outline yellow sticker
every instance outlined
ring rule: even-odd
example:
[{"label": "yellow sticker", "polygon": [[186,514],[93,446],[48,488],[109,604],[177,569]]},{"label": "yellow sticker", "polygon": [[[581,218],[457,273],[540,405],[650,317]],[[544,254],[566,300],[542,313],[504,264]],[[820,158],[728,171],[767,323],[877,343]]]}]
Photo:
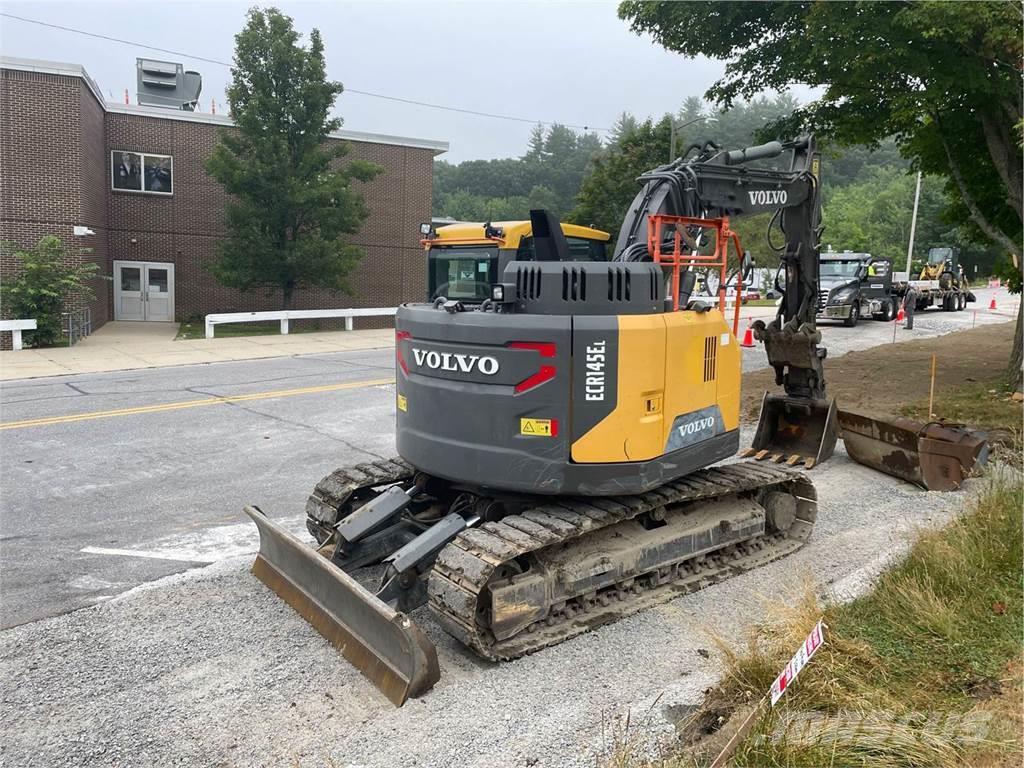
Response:
[{"label": "yellow sticker", "polygon": [[520,433],[524,435],[551,437],[557,435],[557,423],[550,419],[520,418]]},{"label": "yellow sticker", "polygon": [[407,398],[403,395],[398,395],[397,400],[397,404],[399,409],[404,412],[408,411],[407,404]]}]

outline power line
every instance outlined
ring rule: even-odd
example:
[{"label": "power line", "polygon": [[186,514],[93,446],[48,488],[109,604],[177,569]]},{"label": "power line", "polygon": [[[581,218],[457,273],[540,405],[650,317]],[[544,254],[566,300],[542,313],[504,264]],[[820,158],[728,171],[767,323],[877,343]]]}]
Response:
[{"label": "power line", "polygon": [[[455,107],[345,87],[345,92],[363,96],[411,105],[481,117],[531,124],[550,125],[559,124],[569,128],[587,131],[607,132],[611,129],[532,119]],[[59,30],[116,43],[122,44],[231,68],[231,63],[211,58],[123,39],[79,29],[28,18],[0,11],[0,16],[23,22]]]}]

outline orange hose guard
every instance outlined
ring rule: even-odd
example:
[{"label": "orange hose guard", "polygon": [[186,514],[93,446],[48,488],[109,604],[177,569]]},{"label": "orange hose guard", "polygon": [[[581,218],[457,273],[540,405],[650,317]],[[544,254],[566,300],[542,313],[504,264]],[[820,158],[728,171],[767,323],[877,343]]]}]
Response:
[{"label": "orange hose guard", "polygon": [[[672,289],[673,311],[679,311],[679,296],[680,276],[683,268],[702,267],[719,267],[718,310],[726,317],[726,285],[730,242],[734,245],[738,266],[736,284],[736,296],[733,321],[733,334],[737,336],[743,286],[742,281],[742,251],[738,235],[730,229],[728,217],[708,219],[657,214],[649,217],[648,238],[648,249],[657,265],[672,265]],[[715,251],[709,254],[698,253],[697,236],[687,230],[694,227],[715,232]],[[672,251],[666,253],[663,249],[667,234],[671,234]]]}]

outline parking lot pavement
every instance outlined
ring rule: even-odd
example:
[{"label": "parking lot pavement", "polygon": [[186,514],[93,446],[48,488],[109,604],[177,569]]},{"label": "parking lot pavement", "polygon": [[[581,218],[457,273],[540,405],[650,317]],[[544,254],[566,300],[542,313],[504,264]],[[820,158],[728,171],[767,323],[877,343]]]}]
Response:
[{"label": "parking lot pavement", "polygon": [[[828,358],[835,358],[850,351],[907,340],[938,336],[980,325],[1008,322],[1016,318],[1016,309],[1021,297],[1010,295],[1006,289],[985,289],[975,291],[977,302],[967,304],[967,309],[959,312],[948,312],[932,309],[916,313],[914,330],[904,330],[904,323],[884,322],[862,318],[856,327],[848,328],[838,321],[820,320],[818,326],[822,334],[822,344],[828,351]],[[763,346],[755,343],[755,347],[743,350],[743,371],[755,370],[767,366]],[[742,308],[739,338],[742,340],[744,328],[756,319],[768,320],[775,311],[771,308]],[[989,310],[989,303],[994,296],[997,300],[997,310]]]},{"label": "parking lot pavement", "polygon": [[[384,350],[8,382],[0,388],[3,403],[0,468],[3,477],[1,558],[3,562],[3,595],[0,618],[4,627],[87,606],[142,583],[223,556],[217,552],[240,531],[251,532],[241,511],[243,504],[256,503],[275,516],[299,516],[314,482],[340,464],[391,453],[393,444],[393,350]],[[116,554],[123,549],[143,549],[153,556]],[[218,399],[233,396],[244,398],[230,403]]]}]

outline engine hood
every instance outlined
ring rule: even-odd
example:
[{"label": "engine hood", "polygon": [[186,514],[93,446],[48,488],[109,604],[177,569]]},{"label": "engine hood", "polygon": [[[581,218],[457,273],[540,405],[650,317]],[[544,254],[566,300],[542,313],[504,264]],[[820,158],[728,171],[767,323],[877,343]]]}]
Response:
[{"label": "engine hood", "polygon": [[859,284],[859,280],[841,279],[821,279],[820,284],[820,290],[827,291],[830,293],[849,287],[854,287]]}]

